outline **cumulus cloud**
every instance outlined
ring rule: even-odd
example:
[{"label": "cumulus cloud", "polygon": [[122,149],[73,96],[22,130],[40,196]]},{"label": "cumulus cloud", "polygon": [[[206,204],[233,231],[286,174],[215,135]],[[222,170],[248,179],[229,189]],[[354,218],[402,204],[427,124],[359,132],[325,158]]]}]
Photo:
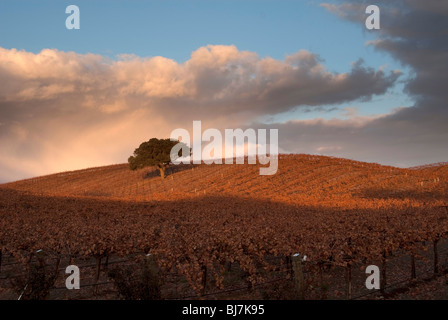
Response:
[{"label": "cumulus cloud", "polygon": [[193,120],[203,120],[205,127],[213,126],[218,128],[242,126],[258,116],[284,112],[300,106],[310,107],[356,100],[367,100],[376,94],[384,94],[394,83],[401,73],[397,72],[385,73],[382,69],[376,70],[365,66],[361,60],[354,63],[349,72],[340,74],[329,72],[318,55],[302,50],[281,60],[259,57],[256,53],[238,50],[235,46],[209,45],[195,50],[188,61],[181,63],[162,57],[145,58],[132,55],[122,55],[115,60],[92,54],[80,54],[52,49],[46,49],[37,54],[21,50],[0,48],[0,109],[1,181],[58,171],[126,161],[128,157],[139,143],[152,137],[168,137],[171,131],[178,127],[189,128]]},{"label": "cumulus cloud", "polygon": [[[399,75],[399,71],[386,74],[381,70],[374,70],[364,66],[362,60],[354,63],[349,73],[335,74],[328,72],[322,64],[319,56],[303,50],[287,57],[282,61],[258,57],[256,53],[238,50],[235,46],[210,45],[194,51],[187,62],[180,64],[173,60],[161,57],[143,58],[131,55],[120,56],[117,62],[94,54],[81,55],[71,52],[63,52],[52,49],[46,49],[37,54],[16,50],[0,49],[0,74],[7,84],[0,89],[1,103],[14,102],[50,101],[56,99],[65,104],[61,110],[71,107],[89,109],[110,113],[137,108],[129,99],[140,98],[147,108],[157,108],[161,106],[179,110],[191,108],[211,115],[222,112],[231,113],[239,113],[242,109],[257,114],[272,114],[301,105],[317,105],[327,103],[337,103],[360,98],[368,99],[374,94],[382,94],[392,85]],[[9,114],[9,108],[1,108],[2,116]],[[68,103],[76,97],[77,103]]]}]

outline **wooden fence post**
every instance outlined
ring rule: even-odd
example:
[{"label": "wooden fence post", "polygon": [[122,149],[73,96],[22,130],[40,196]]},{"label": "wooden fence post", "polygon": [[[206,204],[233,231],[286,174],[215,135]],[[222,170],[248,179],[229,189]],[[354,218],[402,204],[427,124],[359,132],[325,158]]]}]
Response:
[{"label": "wooden fence post", "polygon": [[347,263],[347,299],[350,300],[352,299],[352,275],[351,262]]},{"label": "wooden fence post", "polygon": [[284,261],[286,268],[286,272],[290,279],[294,279],[294,273],[292,265],[292,260],[291,256],[287,255],[284,259]]},{"label": "wooden fence post", "polygon": [[382,257],[382,261],[381,278],[381,286],[380,290],[381,294],[385,295],[385,289],[387,285],[387,275],[386,271],[387,263],[387,256],[386,252],[384,252]]},{"label": "wooden fence post", "polygon": [[207,268],[206,266],[202,266],[201,268],[202,272],[202,285],[203,287],[201,293],[202,296],[205,295],[206,291],[207,277]]},{"label": "wooden fence post", "polygon": [[100,256],[96,256],[97,267],[97,271],[95,279],[95,287],[94,285],[93,290],[94,294],[97,294],[98,292],[98,283],[100,275],[101,267],[101,263],[102,257]]},{"label": "wooden fence post", "polygon": [[226,261],[225,266],[226,264],[226,271],[229,272],[231,271],[232,263],[230,261]]},{"label": "wooden fence post", "polygon": [[434,262],[434,275],[437,275],[439,272],[438,259],[438,255],[437,246],[439,239],[436,238],[433,243]]},{"label": "wooden fence post", "polygon": [[416,279],[416,270],[415,261],[415,257],[412,253],[411,258],[411,279]]},{"label": "wooden fence post", "polygon": [[104,266],[104,269],[107,270],[108,270],[109,260],[109,253],[108,255],[107,253],[106,258]]},{"label": "wooden fence post", "polygon": [[305,297],[305,287],[303,271],[301,258],[299,253],[297,253],[292,256],[292,262],[294,274],[295,285],[299,300],[303,300]]}]

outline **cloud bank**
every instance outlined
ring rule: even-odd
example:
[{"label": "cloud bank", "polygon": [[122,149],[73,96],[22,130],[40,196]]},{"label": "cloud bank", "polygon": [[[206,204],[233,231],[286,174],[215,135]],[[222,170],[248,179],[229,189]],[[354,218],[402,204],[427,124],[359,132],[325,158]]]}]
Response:
[{"label": "cloud bank", "polygon": [[258,117],[287,111],[302,106],[318,106],[325,104],[341,103],[359,99],[368,100],[374,95],[385,93],[401,74],[397,72],[387,73],[364,66],[362,59],[353,64],[350,72],[339,74],[327,71],[318,55],[302,50],[281,60],[260,57],[254,52],[240,51],[234,46],[208,45],[193,52],[189,60],[181,64],[163,57],[142,58],[134,55],[124,55],[115,60],[92,54],[84,55],[47,48],[36,54],[30,52],[0,48],[0,76],[3,84],[0,88],[0,144],[3,150],[0,158],[1,180],[12,180],[24,177],[98,165],[125,162],[136,146],[152,137],[168,137],[171,131],[178,127],[190,128],[193,120],[202,120],[207,127],[232,128],[246,125]]},{"label": "cloud bank", "polygon": [[[162,57],[142,57],[125,54],[113,60],[102,56],[46,49],[38,53],[0,48],[0,178],[1,182],[66,170],[124,162],[140,143],[152,137],[168,137],[173,129],[181,127],[191,130],[192,120],[202,120],[203,128],[279,128],[280,151],[324,154],[401,166],[408,166],[448,160],[448,89],[448,4],[435,0],[421,2],[416,0],[380,1],[376,3],[381,8],[381,30],[373,30],[376,40],[367,44],[381,52],[387,53],[412,70],[411,76],[405,80],[398,70],[389,73],[366,66],[361,59],[353,64],[348,72],[340,74],[329,72],[318,54],[303,50],[279,60],[258,56],[255,52],[241,51],[230,45],[208,45],[195,50],[188,61],[181,63]],[[397,83],[398,78],[405,83],[405,92],[416,102],[412,107],[398,108],[391,113],[373,117],[360,116],[348,108],[344,117],[336,119],[291,120],[283,123],[259,123],[262,117],[302,108],[308,110],[330,104],[345,107],[348,102],[370,100],[372,96],[384,94]],[[338,4],[321,4],[326,9],[343,19],[354,23],[364,30],[366,1],[346,1]]]}]

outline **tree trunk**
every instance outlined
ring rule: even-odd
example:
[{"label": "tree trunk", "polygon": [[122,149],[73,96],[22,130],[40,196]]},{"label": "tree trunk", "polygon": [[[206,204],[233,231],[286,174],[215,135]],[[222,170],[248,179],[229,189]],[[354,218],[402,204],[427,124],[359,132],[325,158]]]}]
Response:
[{"label": "tree trunk", "polygon": [[159,167],[160,175],[163,180],[165,177],[165,167]]}]

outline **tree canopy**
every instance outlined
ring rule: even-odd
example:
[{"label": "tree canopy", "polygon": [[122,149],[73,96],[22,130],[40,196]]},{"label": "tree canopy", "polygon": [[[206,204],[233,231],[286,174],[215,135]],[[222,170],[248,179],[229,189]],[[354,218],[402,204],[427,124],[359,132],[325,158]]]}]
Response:
[{"label": "tree canopy", "polygon": [[[134,151],[133,156],[129,157],[128,161],[131,170],[135,170],[149,166],[157,166],[160,170],[162,178],[164,177],[164,169],[168,166],[171,161],[170,154],[171,150],[176,144],[181,143],[186,146],[185,144],[176,140],[152,138],[148,141],[141,143],[139,147]],[[177,156],[182,158],[182,150],[181,148]],[[187,147],[189,151],[191,149]]]}]

